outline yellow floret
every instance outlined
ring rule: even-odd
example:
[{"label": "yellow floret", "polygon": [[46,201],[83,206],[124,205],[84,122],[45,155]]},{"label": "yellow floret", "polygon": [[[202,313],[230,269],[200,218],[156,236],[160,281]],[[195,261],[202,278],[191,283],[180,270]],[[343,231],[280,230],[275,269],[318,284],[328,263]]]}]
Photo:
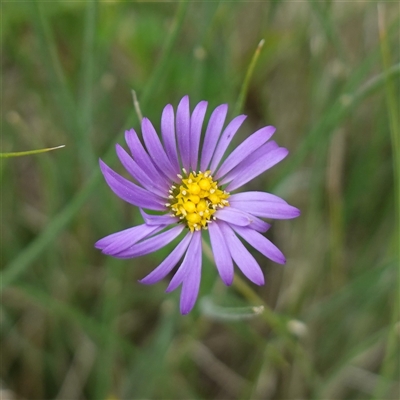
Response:
[{"label": "yellow floret", "polygon": [[208,197],[209,200],[214,204],[218,204],[220,201],[220,197],[218,195],[214,194],[210,194]]},{"label": "yellow floret", "polygon": [[195,211],[196,211],[196,206],[193,202],[189,201],[188,200],[185,204],[184,202],[184,207],[187,212],[191,213]]},{"label": "yellow floret", "polygon": [[211,185],[208,179],[203,179],[201,180],[200,180],[199,184],[198,184],[202,190],[207,191],[211,188]]},{"label": "yellow floret", "polygon": [[199,203],[200,199],[201,198],[197,195],[191,195],[190,197],[189,195],[189,200],[191,201],[195,204]]},{"label": "yellow floret", "polygon": [[193,184],[188,185],[188,189],[190,193],[195,195],[199,194],[201,189],[199,185],[197,183],[193,183]]},{"label": "yellow floret", "polygon": [[188,215],[187,213],[186,219],[188,222],[193,224],[200,223],[201,219],[200,215],[196,213],[189,213]]},{"label": "yellow floret", "polygon": [[[203,172],[191,172],[188,177],[183,177],[179,176],[181,183],[172,186],[169,192],[171,201],[167,205],[171,210],[172,214],[180,218],[193,233],[194,230],[207,229],[208,224],[211,220],[216,211],[217,207],[222,208],[229,205],[229,202],[225,199],[229,198],[229,193],[223,191],[218,187],[218,183],[212,179],[210,170]],[[186,171],[183,171],[185,176],[187,176]]]},{"label": "yellow floret", "polygon": [[205,211],[207,207],[207,204],[206,200],[202,199],[203,200],[200,200],[196,207],[198,212]]}]

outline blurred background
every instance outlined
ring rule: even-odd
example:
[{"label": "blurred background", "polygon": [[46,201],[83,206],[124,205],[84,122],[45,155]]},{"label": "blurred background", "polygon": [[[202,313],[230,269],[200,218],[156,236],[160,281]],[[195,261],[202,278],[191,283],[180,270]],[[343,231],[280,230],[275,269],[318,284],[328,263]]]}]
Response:
[{"label": "blurred background", "polygon": [[[399,7],[397,3],[314,1],[276,2],[81,2],[60,1],[2,2],[2,107],[1,152],[22,151],[66,144],[63,149],[39,155],[2,159],[1,173],[1,387],[2,399],[396,399],[399,395],[398,235],[399,141]],[[94,242],[105,235],[142,223],[138,210],[114,196],[98,171],[99,156],[119,172],[123,170],[114,153],[115,143],[123,144],[124,128],[140,128],[130,90],[136,91],[142,112],[159,130],[161,111],[168,102],[176,106],[183,95],[189,94],[192,108],[199,100],[209,100],[208,114],[217,105],[228,102],[231,119],[252,58],[260,40],[265,39],[240,112],[249,115],[235,141],[236,145],[261,126],[276,125],[275,140],[291,152],[284,161],[246,186],[248,190],[263,190],[280,195],[303,212],[296,220],[275,221],[267,236],[287,255],[287,265],[280,266],[253,252],[267,276],[265,287],[223,287],[212,263],[204,256],[200,297],[193,312],[183,318],[178,311],[179,290],[165,295],[166,280],[154,286],[142,286],[136,281],[150,272],[171,250],[174,244],[152,255],[133,260],[115,260],[94,249]],[[265,304],[265,311],[258,314],[250,307]]]}]

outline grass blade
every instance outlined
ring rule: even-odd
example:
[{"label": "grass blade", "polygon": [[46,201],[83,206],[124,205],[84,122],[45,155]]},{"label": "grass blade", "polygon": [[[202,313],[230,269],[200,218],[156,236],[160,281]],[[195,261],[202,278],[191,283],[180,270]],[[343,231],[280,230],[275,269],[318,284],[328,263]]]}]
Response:
[{"label": "grass blade", "polygon": [[257,306],[237,307],[223,307],[216,305],[210,297],[204,297],[201,301],[200,307],[204,315],[208,317],[216,320],[227,321],[235,321],[246,320],[251,319],[260,315],[264,310],[264,305]]},{"label": "grass blade", "polygon": [[[382,62],[384,71],[385,94],[388,112],[390,134],[391,136],[394,181],[395,203],[395,225],[394,240],[395,256],[400,263],[400,147],[399,106],[392,77],[388,73],[392,64],[391,57],[391,52],[388,40],[385,19],[385,4],[378,4],[378,24]],[[386,340],[385,353],[380,372],[380,378],[373,397],[377,400],[386,396],[388,388],[388,383],[391,379],[396,380],[396,372],[398,365],[398,333],[398,322],[400,294],[397,290],[393,296],[392,317],[390,327]]]},{"label": "grass blade", "polygon": [[253,72],[261,51],[264,45],[265,41],[263,38],[259,43],[255,51],[247,71],[240,91],[239,96],[234,109],[234,115],[239,115],[243,107],[246,97],[249,85]]},{"label": "grass blade", "polygon": [[87,171],[93,167],[95,158],[89,139],[87,132],[80,122],[75,103],[75,101],[69,88],[67,82],[60,60],[57,53],[57,48],[53,33],[45,16],[43,10],[43,3],[39,1],[35,1],[33,5],[33,18],[39,38],[39,45],[43,63],[49,78],[51,93],[55,98],[55,102],[62,117],[65,128],[70,132],[77,144],[78,151],[82,164]]},{"label": "grass blade", "polygon": [[[63,230],[76,214],[101,181],[101,174],[100,169],[96,169],[92,174],[82,189],[74,197],[64,209],[52,219],[45,230],[37,237],[7,266],[3,274],[0,284],[0,292],[17,278],[57,237],[59,233]],[[141,100],[141,104],[145,108],[153,92],[158,85],[162,77],[160,65],[165,65],[176,42],[183,24],[184,17],[187,7],[186,2],[181,2],[178,8],[175,21],[170,32],[165,41],[165,49],[163,53],[163,57],[153,73],[153,77]],[[104,158],[106,161],[115,157],[113,145],[106,153]],[[130,114],[123,127],[133,124],[134,115]],[[119,138],[124,134],[122,129]]]},{"label": "grass blade", "polygon": [[14,152],[0,153],[0,158],[16,157],[23,156],[38,154],[54,150],[59,149],[65,147],[65,145],[61,145],[59,146],[58,146],[50,148],[46,148],[42,149],[25,151],[19,152]]}]

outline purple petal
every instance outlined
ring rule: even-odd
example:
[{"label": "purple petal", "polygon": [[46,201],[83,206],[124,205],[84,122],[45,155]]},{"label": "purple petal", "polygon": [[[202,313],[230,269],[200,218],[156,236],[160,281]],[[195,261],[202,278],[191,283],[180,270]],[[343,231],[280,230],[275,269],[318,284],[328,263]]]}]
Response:
[{"label": "purple petal", "polygon": [[158,235],[152,237],[136,244],[114,256],[118,258],[131,258],[145,255],[156,251],[160,249],[168,244],[176,238],[181,233],[184,228],[184,225],[178,225]]},{"label": "purple petal", "polygon": [[220,276],[224,283],[228,286],[232,284],[234,275],[234,271],[232,259],[228,248],[226,244],[223,236],[217,222],[209,225],[209,230],[210,241],[216,265]]},{"label": "purple petal", "polygon": [[112,243],[116,240],[121,237],[124,237],[124,235],[129,235],[130,231],[131,231],[137,227],[133,227],[125,230],[121,231],[108,235],[103,238],[98,240],[94,245],[94,247],[101,250],[105,247]]},{"label": "purple petal", "polygon": [[268,158],[270,153],[274,150],[279,149],[278,144],[274,141],[269,141],[260,147],[251,154],[246,157],[246,159],[242,160],[237,166],[229,171],[223,178],[219,180],[219,184],[222,185],[227,183],[231,181],[237,177],[243,170],[243,168],[253,164],[254,162],[258,161],[261,157]]},{"label": "purple petal", "polygon": [[197,104],[193,112],[191,117],[190,136],[191,163],[192,170],[197,172],[198,168],[198,157],[200,140],[202,128],[203,123],[205,114],[207,109],[208,102],[202,101]]},{"label": "purple petal", "polygon": [[246,227],[242,227],[232,226],[232,230],[233,229],[245,240],[253,247],[266,257],[277,263],[281,264],[285,264],[286,260],[282,252],[270,241],[262,235],[254,230],[250,229]]},{"label": "purple petal", "polygon": [[[251,222],[249,226],[248,224],[248,228],[250,228],[262,233],[264,233],[270,229],[271,225],[271,224],[268,223],[253,215],[254,214],[246,213]],[[242,212],[244,212],[243,209]]]},{"label": "purple petal", "polygon": [[248,251],[235,234],[228,224],[222,222],[220,224],[221,230],[223,234],[231,255],[233,259],[239,268],[248,279],[254,283],[258,285],[264,285],[264,277],[261,269],[257,262],[254,258]]},{"label": "purple petal", "polygon": [[237,176],[229,184],[226,188],[227,191],[232,191],[237,189],[245,184],[260,174],[273,166],[278,163],[286,157],[288,153],[288,150],[284,148],[278,148],[261,157],[249,165],[245,165],[237,170]]},{"label": "purple petal", "polygon": [[232,202],[231,206],[236,208],[242,211],[246,211],[256,216],[265,218],[280,219],[290,219],[298,217],[300,214],[300,210],[288,204],[275,202],[269,202],[250,201],[246,202]]},{"label": "purple petal", "polygon": [[167,154],[173,166],[176,171],[176,174],[180,172],[180,167],[179,162],[176,145],[175,132],[175,126],[174,111],[172,105],[168,104],[164,109],[162,114],[161,121],[161,129],[163,141]]},{"label": "purple petal", "polygon": [[287,202],[281,198],[275,195],[266,192],[252,191],[247,191],[249,192],[244,192],[233,194],[229,197],[229,201],[230,203],[234,202],[234,203],[251,201],[272,202],[276,202],[284,204],[287,204]]},{"label": "purple petal", "polygon": [[201,231],[193,233],[193,242],[195,242],[195,246],[193,249],[194,254],[192,262],[191,267],[190,273],[187,274],[183,281],[180,302],[180,311],[182,315],[188,314],[192,309],[197,299],[199,291],[201,276],[202,255],[201,248]]},{"label": "purple petal", "polygon": [[188,171],[190,170],[190,120],[189,97],[185,95],[181,100],[177,108],[176,123],[177,138],[179,151],[183,167]]},{"label": "purple petal", "polygon": [[144,284],[153,284],[159,281],[169,274],[179,261],[185,253],[193,235],[190,231],[183,239],[177,246],[164,260],[159,266],[148,275],[138,282]]},{"label": "purple petal", "polygon": [[212,160],[210,168],[211,171],[216,171],[217,168],[228,146],[245,119],[246,119],[246,115],[239,115],[232,120],[225,129],[222,134],[217,146],[214,154]]},{"label": "purple petal", "polygon": [[251,219],[250,219],[248,214],[241,211],[241,210],[233,208],[229,206],[218,210],[217,211],[214,215],[217,220],[222,220],[227,222],[233,224],[241,226],[246,226],[250,224],[251,223]]},{"label": "purple petal", "polygon": [[227,158],[223,163],[215,175],[215,179],[220,179],[243,160],[244,160],[262,145],[269,140],[274,133],[276,129],[272,126],[268,126],[262,128],[254,133],[236,148]]},{"label": "purple petal", "polygon": [[176,289],[183,281],[187,275],[191,274],[193,265],[196,261],[196,254],[195,250],[199,244],[198,242],[201,237],[201,231],[195,231],[192,235],[192,239],[184,258],[180,266],[171,280],[166,290],[167,293],[172,291]]},{"label": "purple petal", "polygon": [[[238,206],[237,208],[230,206],[218,211],[218,215],[217,213],[213,214],[216,216],[217,220],[223,218],[219,218],[220,212],[224,210],[223,215],[224,221],[235,225],[242,226],[246,226],[249,228],[254,229],[259,232],[265,233],[271,226],[270,224],[262,220],[256,216],[248,212],[245,207],[240,208],[240,210]],[[244,225],[240,225],[240,221],[246,222],[246,219],[248,223]],[[229,210],[228,214],[226,210]],[[226,216],[224,215],[226,212]],[[226,220],[229,219],[229,221]]]},{"label": "purple petal", "polygon": [[102,249],[102,253],[113,256],[127,249],[135,244],[151,235],[159,232],[165,228],[162,226],[149,226],[145,224],[138,226],[132,231],[128,234],[119,237],[110,244]]},{"label": "purple petal", "polygon": [[142,123],[142,130],[143,138],[149,154],[153,161],[156,166],[168,176],[173,182],[178,172],[173,167],[163,148],[160,140],[152,124],[148,118],[143,118]]},{"label": "purple petal", "polygon": [[100,249],[102,249],[119,240],[119,239],[124,240],[125,237],[134,235],[138,228],[138,226],[135,226],[109,235],[99,240],[95,243],[95,248]]},{"label": "purple petal", "polygon": [[109,167],[101,160],[99,160],[101,170],[107,183],[117,196],[131,204],[141,207],[158,211],[166,211],[164,200],[152,193],[132,183],[118,174]]},{"label": "purple petal", "polygon": [[222,104],[215,109],[212,114],[209,121],[206,132],[203,145],[201,159],[200,170],[205,171],[207,170],[212,157],[225,121],[228,109],[228,104]]},{"label": "purple petal", "polygon": [[116,145],[116,150],[118,157],[122,164],[125,168],[133,177],[137,181],[146,189],[155,194],[163,198],[167,198],[168,194],[167,190],[160,189],[155,183],[139,166],[119,144]]},{"label": "purple petal", "polygon": [[271,226],[272,225],[251,214],[248,214],[249,217],[251,221],[251,223],[248,227],[262,233],[265,233]]},{"label": "purple petal", "polygon": [[179,218],[178,217],[174,217],[169,214],[157,215],[153,215],[145,213],[141,208],[140,210],[141,214],[146,224],[151,226],[158,225],[162,225],[167,226],[171,224],[179,222]]},{"label": "purple petal", "polygon": [[132,155],[134,159],[140,167],[154,182],[160,189],[164,189],[164,188],[168,190],[171,185],[166,175],[160,172],[156,167],[140,141],[136,133],[133,129],[129,129],[131,130],[125,131],[125,139],[127,143]]}]

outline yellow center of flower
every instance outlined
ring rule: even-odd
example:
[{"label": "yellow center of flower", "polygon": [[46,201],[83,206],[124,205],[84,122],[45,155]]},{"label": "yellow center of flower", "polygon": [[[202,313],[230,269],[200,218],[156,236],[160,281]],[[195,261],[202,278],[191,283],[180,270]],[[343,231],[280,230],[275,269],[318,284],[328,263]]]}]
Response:
[{"label": "yellow center of flower", "polygon": [[218,186],[217,182],[213,180],[212,176],[210,175],[211,171],[199,172],[192,172],[187,176],[186,171],[183,171],[186,176],[178,175],[181,182],[180,184],[171,186],[169,198],[171,202],[166,204],[171,210],[173,216],[179,217],[182,221],[186,223],[189,229],[193,232],[194,230],[207,229],[207,225],[215,219],[214,215],[218,208],[222,208],[229,205],[227,199],[230,195],[225,191],[221,190]]}]

